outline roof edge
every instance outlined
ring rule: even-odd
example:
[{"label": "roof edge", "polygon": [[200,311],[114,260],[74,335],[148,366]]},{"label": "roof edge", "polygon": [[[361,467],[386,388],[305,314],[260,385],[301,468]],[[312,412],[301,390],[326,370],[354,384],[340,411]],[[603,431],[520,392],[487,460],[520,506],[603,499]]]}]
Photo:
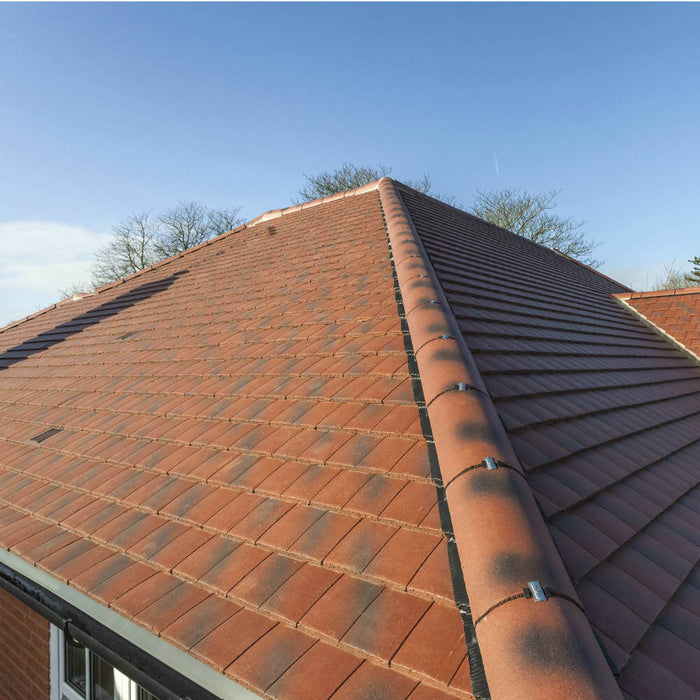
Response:
[{"label": "roof edge", "polygon": [[700,294],[700,287],[684,287],[686,288],[653,290],[637,292],[633,291],[630,293],[619,293],[612,295],[624,301],[634,299],[662,297],[667,296],[676,296],[694,294]]},{"label": "roof edge", "polygon": [[218,235],[199,244],[135,272],[125,277],[106,284],[89,292],[72,295],[46,307],[0,327],[0,333],[10,329],[56,308],[91,296],[96,296],[123,283],[164,266],[203,247],[210,245],[224,238],[260,224],[276,219],[282,216],[348,197],[364,194],[378,189],[381,179],[353,189],[345,191],[281,209],[270,210],[231,230]]},{"label": "roof edge", "polygon": [[487,220],[481,218],[466,210],[438,199],[428,193],[417,190],[401,182],[388,177],[382,179],[392,181],[403,189],[409,190],[423,196],[431,199],[443,206],[448,207],[478,222],[530,242],[532,244],[566,259],[618,286],[627,289],[629,294],[633,292],[631,288],[615,279],[601,272],[597,269],[553,247],[548,246],[515,233],[512,231]]},{"label": "roof edge", "polygon": [[555,248],[550,248],[556,253],[595,274],[619,286],[627,289],[629,291],[623,293],[634,293],[634,290],[630,287],[607,275],[596,268],[581,261],[562,251]]},{"label": "roof edge", "polygon": [[[488,685],[493,698],[534,697],[551,699],[569,696],[583,698],[622,698],[618,688],[592,630],[491,399],[400,194],[397,182],[383,177],[378,188],[385,215],[394,264],[422,384],[440,470],[441,487],[449,510],[470,606]],[[533,579],[551,592],[544,606],[525,598],[523,591]]]},{"label": "roof edge", "polygon": [[[641,298],[635,294],[631,297],[624,294],[614,294],[613,297],[619,303],[650,327],[657,332],[683,352],[688,355],[697,362],[700,362],[700,356],[691,349],[685,345],[662,327],[658,325],[636,308],[633,304],[629,303],[631,299]],[[700,293],[700,288],[690,288],[698,291],[690,293]],[[671,296],[669,295],[658,295],[661,296]]]}]

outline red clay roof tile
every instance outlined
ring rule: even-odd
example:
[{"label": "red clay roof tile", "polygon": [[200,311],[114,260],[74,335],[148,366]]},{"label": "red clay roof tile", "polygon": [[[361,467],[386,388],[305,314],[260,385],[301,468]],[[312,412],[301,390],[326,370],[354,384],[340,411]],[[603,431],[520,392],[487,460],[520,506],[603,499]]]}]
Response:
[{"label": "red clay roof tile", "polygon": [[664,290],[636,293],[623,293],[615,295],[619,300],[635,311],[643,318],[672,337],[676,341],[689,350],[696,356],[700,356],[700,287],[691,287],[686,289]]},{"label": "red clay roof tile", "polygon": [[[227,669],[226,673],[241,681],[259,692],[264,691],[278,679],[314,644],[315,640],[300,631],[282,625],[278,625],[256,642]],[[308,684],[311,679],[305,679]]]},{"label": "red clay roof tile", "polygon": [[455,608],[434,604],[411,632],[392,661],[392,666],[408,670],[447,685],[453,677],[466,655],[466,646],[464,642],[464,630],[460,614]]},{"label": "red clay roof tile", "polygon": [[275,621],[248,610],[241,609],[235,614],[227,619],[205,636],[190,649],[191,653],[222,672],[237,658],[275,626]]},{"label": "red clay roof tile", "polygon": [[410,595],[389,589],[385,589],[372,601],[342,638],[342,642],[362,652],[386,662],[390,661],[413,628],[429,608],[430,603]]},{"label": "red clay roof tile", "polygon": [[[647,542],[635,534],[646,529],[668,509],[698,478],[685,468],[689,481],[674,486],[674,456],[688,443],[679,436],[698,429],[680,427],[699,406],[695,384],[685,393],[674,380],[699,377],[696,367],[612,300],[610,295],[623,290],[613,282],[567,260],[466,215],[441,213],[425,198],[402,188],[401,194],[447,298],[459,319],[459,328],[489,391],[543,511],[559,550],[582,595],[595,589],[610,602],[607,609],[585,606],[590,621],[599,629],[639,595],[638,611],[649,619],[637,634],[654,625],[654,610],[659,598],[667,601],[679,584],[653,568],[662,553],[647,548],[643,558],[634,550],[635,542]],[[615,652],[623,665],[635,657],[634,644],[626,657],[616,645]],[[513,270],[517,254],[517,275],[489,275],[489,269]],[[500,679],[486,668],[492,693]],[[480,643],[486,657],[490,643],[481,632]],[[665,476],[650,483],[654,472]],[[622,688],[631,687],[622,673]],[[605,559],[620,568],[610,569]],[[679,577],[684,569],[677,560]]]},{"label": "red clay roof tile", "polygon": [[[273,697],[421,699],[468,695],[472,692],[467,647],[455,600],[466,611],[465,582],[474,618],[536,577],[575,602],[554,596],[545,606],[518,598],[491,611],[476,628],[492,697],[511,697],[527,688],[544,698],[590,690],[570,669],[582,664],[610,698],[614,687],[591,633],[591,623],[621,668],[621,688],[641,698],[656,698],[660,687],[698,691],[698,678],[678,661],[697,654],[694,566],[698,555],[697,441],[700,380],[697,364],[610,296],[622,287],[568,259],[386,180],[367,188],[269,214],[238,230],[70,304],[64,303],[0,331],[0,543],[14,552],[256,691]],[[655,301],[669,332],[682,333],[666,296]],[[460,472],[490,455],[515,469]],[[585,618],[557,556],[561,555],[587,608]],[[286,262],[269,274],[271,244]],[[631,622],[622,630],[609,623],[623,614]],[[30,441],[50,428],[62,428],[39,443]]]},{"label": "red clay roof tile", "polygon": [[369,662],[364,662],[345,682],[333,696],[334,700],[360,700],[366,698],[374,698],[402,700],[409,697],[418,684],[416,680],[407,677]]},{"label": "red clay roof tile", "polygon": [[275,698],[293,697],[301,692],[309,700],[324,700],[332,695],[358,667],[363,661],[357,657],[322,642],[318,642],[307,651],[267,690],[268,695]]},{"label": "red clay roof tile", "polygon": [[324,564],[356,572],[362,572],[377,554],[397,532],[397,528],[367,519],[361,519],[350,531],[329,553],[324,559]]}]

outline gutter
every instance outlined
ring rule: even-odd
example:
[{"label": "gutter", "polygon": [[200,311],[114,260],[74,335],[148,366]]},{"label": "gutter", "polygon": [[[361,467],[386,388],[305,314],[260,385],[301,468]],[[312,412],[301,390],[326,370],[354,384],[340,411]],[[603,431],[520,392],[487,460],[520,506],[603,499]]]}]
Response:
[{"label": "gutter", "polygon": [[64,631],[66,635],[91,650],[128,676],[160,700],[260,700],[257,695],[160,638],[26,562],[10,552],[0,549],[0,587]]},{"label": "gutter", "polygon": [[502,700],[621,699],[621,695],[528,484],[523,471],[403,201],[397,183],[384,177],[378,184],[397,277],[419,371],[439,465],[438,487],[442,488],[451,519],[463,577],[469,599],[469,610],[461,610],[466,629],[475,629],[488,687],[472,687],[476,697]]}]

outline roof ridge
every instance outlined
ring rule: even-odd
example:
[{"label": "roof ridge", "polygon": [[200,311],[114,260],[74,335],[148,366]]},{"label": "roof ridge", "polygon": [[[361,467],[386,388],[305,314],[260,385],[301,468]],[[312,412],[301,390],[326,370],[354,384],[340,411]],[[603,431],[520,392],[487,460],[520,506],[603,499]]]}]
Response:
[{"label": "roof ridge", "polygon": [[384,177],[379,180],[374,181],[353,189],[340,192],[284,208],[269,210],[247,223],[246,226],[251,227],[280,217],[289,214],[348,197],[364,194],[378,189],[380,184],[384,180],[391,180],[391,178]]},{"label": "roof ridge", "polygon": [[[474,639],[476,623],[480,623],[478,639],[489,689],[472,687],[476,695],[492,692],[493,697],[561,697],[567,695],[596,698],[620,697],[620,693],[535,500],[524,473],[458,325],[424,247],[400,195],[400,185],[387,178],[378,184],[399,288],[420,375],[439,464],[440,489],[449,509],[454,538],[461,560],[459,564],[469,598],[469,607],[462,610],[466,633]],[[549,594],[549,604],[541,607],[522,593],[532,579],[537,579]],[[487,615],[495,618],[493,625],[487,624]]]}]

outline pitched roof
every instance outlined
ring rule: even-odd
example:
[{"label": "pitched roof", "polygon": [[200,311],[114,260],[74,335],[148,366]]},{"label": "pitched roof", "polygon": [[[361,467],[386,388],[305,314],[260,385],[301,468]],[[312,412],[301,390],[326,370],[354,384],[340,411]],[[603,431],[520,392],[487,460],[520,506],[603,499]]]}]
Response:
[{"label": "pitched roof", "polygon": [[626,293],[616,295],[618,299],[625,303],[641,316],[689,350],[697,357],[700,356],[700,286],[681,289]]},{"label": "pitched roof", "polygon": [[[65,302],[0,331],[0,545],[42,571],[133,621],[262,696],[315,698],[500,697],[613,697],[618,691],[593,630],[619,671],[619,686],[631,697],[652,698],[673,688],[678,698],[698,690],[697,590],[700,367],[611,297],[626,289],[581,265],[386,179],[359,190],[264,215],[235,231],[80,300]],[[549,600],[542,604],[522,594],[532,579],[542,582]]]}]

